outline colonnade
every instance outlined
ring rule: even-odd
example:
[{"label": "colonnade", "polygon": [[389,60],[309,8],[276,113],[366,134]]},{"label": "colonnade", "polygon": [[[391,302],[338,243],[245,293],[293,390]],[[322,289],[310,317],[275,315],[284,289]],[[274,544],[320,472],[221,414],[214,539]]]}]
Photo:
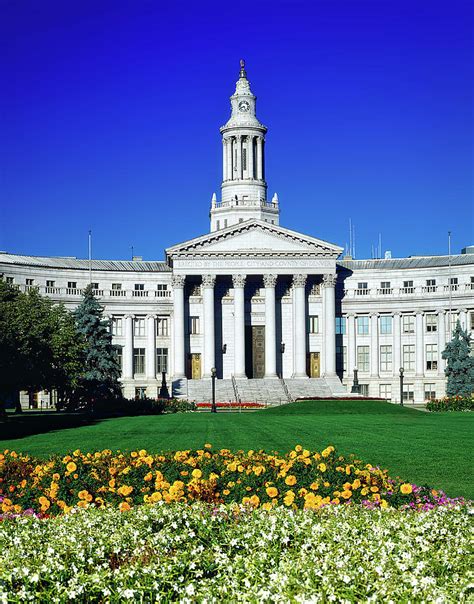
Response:
[{"label": "colonnade", "polygon": [[[293,376],[300,378],[307,377],[307,339],[306,287],[307,274],[295,274],[292,281],[293,296],[294,353]],[[263,279],[265,291],[265,378],[277,378],[277,349],[280,345],[276,338],[276,285],[278,276],[274,274],[264,274]],[[202,279],[203,329],[203,377],[211,377],[211,369],[216,365],[215,348],[215,330],[214,293],[216,279],[215,275],[204,275]],[[234,368],[233,375],[237,378],[245,378],[245,287],[247,276],[243,274],[232,275],[234,295]],[[336,370],[335,361],[335,275],[323,275],[323,310],[325,375],[335,375]],[[174,294],[174,377],[185,377],[185,323],[184,301],[185,275],[173,275],[172,282]]]},{"label": "colonnade", "polygon": [[[236,180],[240,180],[246,178],[260,180],[264,179],[264,160],[263,156],[264,148],[264,140],[263,136],[253,135],[239,135],[228,137],[223,137],[222,141],[223,145],[223,181]],[[244,149],[246,152],[246,166],[244,170],[244,161],[243,161]]]}]

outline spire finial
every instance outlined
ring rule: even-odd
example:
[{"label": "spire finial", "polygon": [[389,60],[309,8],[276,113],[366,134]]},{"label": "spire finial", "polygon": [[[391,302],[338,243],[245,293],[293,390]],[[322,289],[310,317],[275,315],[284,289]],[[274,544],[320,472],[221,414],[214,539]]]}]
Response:
[{"label": "spire finial", "polygon": [[245,68],[245,61],[244,59],[240,59],[240,78],[246,78],[247,76]]}]

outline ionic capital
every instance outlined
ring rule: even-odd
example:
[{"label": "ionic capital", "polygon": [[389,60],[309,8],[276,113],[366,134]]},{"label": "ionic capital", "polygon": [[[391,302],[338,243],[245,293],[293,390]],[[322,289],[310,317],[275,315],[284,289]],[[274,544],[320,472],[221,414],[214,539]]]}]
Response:
[{"label": "ionic capital", "polygon": [[304,287],[306,283],[307,279],[307,275],[303,274],[295,274],[293,277],[293,287]]},{"label": "ionic capital", "polygon": [[173,275],[171,279],[172,285],[172,287],[176,289],[183,288],[184,288],[186,276],[184,275]]},{"label": "ionic capital", "polygon": [[246,275],[238,274],[236,275],[232,275],[233,287],[236,288],[243,288],[245,285],[246,279]]},{"label": "ionic capital", "polygon": [[216,275],[207,274],[206,275],[202,275],[202,287],[205,288],[214,288],[216,279]]},{"label": "ionic capital", "polygon": [[146,317],[147,321],[153,319],[154,321],[157,317],[157,315],[155,314],[147,314]]},{"label": "ionic capital", "polygon": [[274,288],[276,284],[278,276],[273,274],[267,274],[263,275],[263,280],[265,288]]}]

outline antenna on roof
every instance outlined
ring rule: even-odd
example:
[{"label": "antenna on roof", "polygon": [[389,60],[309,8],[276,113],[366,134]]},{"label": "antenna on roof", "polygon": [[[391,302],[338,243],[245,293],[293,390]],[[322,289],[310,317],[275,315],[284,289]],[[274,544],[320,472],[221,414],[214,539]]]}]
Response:
[{"label": "antenna on roof", "polygon": [[382,257],[382,237],[380,232],[379,235],[378,252],[378,258],[381,259]]},{"label": "antenna on roof", "polygon": [[88,235],[88,248],[89,268],[89,284],[93,283],[92,282],[92,232],[93,231],[89,230]]},{"label": "antenna on roof", "polygon": [[349,255],[352,256],[353,256],[353,252],[352,235],[352,222],[350,217],[349,219]]},{"label": "antenna on roof", "polygon": [[133,261],[134,253],[134,246],[132,245],[130,246],[131,252],[131,258]]}]

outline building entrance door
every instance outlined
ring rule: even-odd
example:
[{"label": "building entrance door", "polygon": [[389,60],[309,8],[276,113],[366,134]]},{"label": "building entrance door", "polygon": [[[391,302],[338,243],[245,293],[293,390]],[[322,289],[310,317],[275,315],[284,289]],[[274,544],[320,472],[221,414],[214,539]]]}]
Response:
[{"label": "building entrance door", "polygon": [[261,379],[265,376],[265,326],[252,326],[252,378]]},{"label": "building entrance door", "polygon": [[189,369],[188,374],[190,378],[196,380],[201,378],[201,353],[191,353],[189,361]]},{"label": "building entrance door", "polygon": [[312,352],[308,354],[309,368],[309,376],[312,378],[320,378],[320,352]]}]

